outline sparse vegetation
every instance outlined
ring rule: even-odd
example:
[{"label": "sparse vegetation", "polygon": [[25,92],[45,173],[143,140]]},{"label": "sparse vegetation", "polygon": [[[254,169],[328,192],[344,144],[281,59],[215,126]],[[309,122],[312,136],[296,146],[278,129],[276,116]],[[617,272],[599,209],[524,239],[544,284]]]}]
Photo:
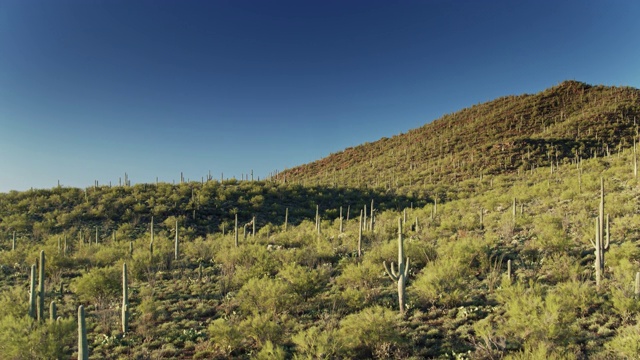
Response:
[{"label": "sparse vegetation", "polygon": [[[640,107],[637,89],[597,87],[569,81],[537,95],[507,97],[448,116],[409,134],[348,150],[309,166],[317,175],[294,169],[266,181],[236,181],[81,188],[59,188],[0,194],[0,352],[5,359],[42,359],[88,357],[93,359],[146,358],[212,359],[217,358],[312,359],[362,358],[523,359],[603,359],[640,357],[638,280],[640,267],[640,186],[634,172],[634,119]],[[353,215],[375,200],[374,222]],[[390,283],[387,273],[407,274],[400,285]],[[324,178],[323,169],[340,168],[334,175]],[[397,260],[401,269],[383,267]],[[422,136],[430,131],[441,141]],[[237,236],[245,225],[247,237]],[[148,250],[153,235],[153,254]]]}]

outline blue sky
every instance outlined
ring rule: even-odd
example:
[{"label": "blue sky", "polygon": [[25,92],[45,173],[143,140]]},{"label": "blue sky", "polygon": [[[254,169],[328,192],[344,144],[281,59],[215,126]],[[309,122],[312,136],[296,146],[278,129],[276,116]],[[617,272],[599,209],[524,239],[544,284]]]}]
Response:
[{"label": "blue sky", "polygon": [[348,147],[401,133],[463,108],[509,94],[534,93],[569,79],[598,84],[640,87],[640,47],[636,46],[640,31],[640,2],[634,1],[313,1],[194,1],[0,0],[0,192],[62,185],[84,187],[97,181],[116,184],[126,171],[133,182],[178,181],[180,175],[197,180],[211,171],[214,178],[236,176],[254,171],[256,177],[266,177],[271,171],[306,163]]}]

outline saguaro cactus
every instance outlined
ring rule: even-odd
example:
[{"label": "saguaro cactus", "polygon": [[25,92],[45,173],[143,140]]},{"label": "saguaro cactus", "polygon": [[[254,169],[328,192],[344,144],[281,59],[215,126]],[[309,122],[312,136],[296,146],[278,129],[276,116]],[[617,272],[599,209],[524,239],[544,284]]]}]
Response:
[{"label": "saguaro cactus", "polygon": [[52,323],[56,321],[57,315],[57,307],[55,301],[51,301],[50,306],[50,318],[49,316],[50,323]]},{"label": "saguaro cactus", "polygon": [[127,268],[126,263],[123,263],[122,286],[122,315],[121,313],[122,329],[123,333],[126,333],[128,331],[129,313],[128,290],[128,279]]},{"label": "saguaro cactus", "polygon": [[154,258],[153,257],[153,252],[154,234],[154,220],[153,215],[151,219],[150,232],[150,236],[151,238],[149,247],[150,253],[150,259]]},{"label": "saguaro cactus", "polygon": [[30,316],[35,319],[36,317],[36,296],[37,298],[36,291],[36,266],[34,263],[31,267],[31,275],[29,301],[29,316]]},{"label": "saguaro cactus", "polygon": [[393,281],[397,281],[398,287],[399,308],[401,313],[404,313],[405,309],[405,292],[406,280],[408,275],[409,261],[409,257],[404,257],[403,239],[402,230],[402,219],[399,217],[398,224],[398,260],[397,273],[394,269],[394,265],[393,261],[390,266],[385,262],[383,262],[384,268],[388,275]]},{"label": "saguaro cactus", "polygon": [[176,218],[175,233],[174,254],[174,259],[177,260],[178,260],[179,254],[179,234],[178,225],[178,221]]},{"label": "saguaro cactus", "polygon": [[84,308],[82,304],[78,308],[78,360],[89,360],[89,351],[88,346],[86,325]]},{"label": "saguaro cactus", "polygon": [[365,231],[367,227],[367,206],[365,203],[363,210],[364,208],[363,217],[363,222],[362,227],[363,231]]},{"label": "saguaro cactus", "polygon": [[12,244],[12,251],[15,251],[16,243],[16,233],[17,232],[13,231]]},{"label": "saguaro cactus", "polygon": [[319,207],[319,205],[317,205],[316,208],[316,229],[318,234],[322,233],[321,232],[320,227],[321,229],[320,224]]},{"label": "saguaro cactus", "polygon": [[342,234],[343,232],[343,211],[342,206],[340,206],[339,213],[339,233]]},{"label": "saguaro cactus", "polygon": [[234,233],[234,241],[235,247],[238,247],[238,216],[239,215],[235,214],[235,218]]},{"label": "saguaro cactus", "polygon": [[374,230],[374,201],[372,198],[371,202],[370,213],[370,223],[369,230],[373,232]]},{"label": "saguaro cactus", "polygon": [[288,231],[287,230],[288,222],[288,208],[286,208],[285,211],[285,215],[284,228],[284,232]]},{"label": "saguaro cactus", "polygon": [[361,257],[362,253],[361,249],[362,247],[362,241],[363,221],[363,210],[361,210],[360,215],[359,229],[358,240],[357,251],[358,257]]},{"label": "saguaro cactus", "polygon": [[[594,246],[596,278],[596,287],[600,288],[601,281],[604,268],[604,252],[609,249],[610,240],[609,231],[609,216],[607,215],[605,221],[604,213],[604,182],[601,177],[601,195],[599,207],[599,215],[595,221],[595,242],[590,239],[591,244]],[[605,234],[605,223],[606,221],[606,237]]]},{"label": "saguaro cactus", "polygon": [[40,253],[39,270],[38,296],[38,313],[37,317],[38,321],[44,321],[44,307],[45,301],[44,303],[45,291],[44,281],[45,276],[44,272],[45,266],[45,254],[43,249]]},{"label": "saguaro cactus", "polygon": [[640,297],[640,272],[636,272],[635,279],[635,287],[634,292],[636,299],[639,299]]}]

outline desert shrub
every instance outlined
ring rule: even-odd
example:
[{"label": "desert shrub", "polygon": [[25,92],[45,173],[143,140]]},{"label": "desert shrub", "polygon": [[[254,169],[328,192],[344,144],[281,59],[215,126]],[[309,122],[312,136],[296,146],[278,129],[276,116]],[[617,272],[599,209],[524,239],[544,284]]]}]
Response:
[{"label": "desert shrub", "polygon": [[[426,262],[434,260],[437,256],[436,248],[431,244],[414,240],[405,236],[404,239],[404,247],[405,257],[409,257],[412,269],[419,269],[425,266]],[[391,239],[380,244],[375,245],[369,250],[365,254],[363,262],[370,264],[370,266],[383,268],[382,262],[384,261],[397,263],[398,255],[398,251],[397,232]]]},{"label": "desert shrub", "polygon": [[421,301],[431,304],[436,303],[447,306],[453,306],[465,300],[469,295],[468,289],[471,288],[471,282],[475,281],[472,276],[476,269],[487,268],[481,263],[486,260],[486,248],[478,239],[468,238],[464,238],[449,242],[443,242],[438,249],[438,256],[435,261],[429,263],[416,278],[412,285],[411,289]]},{"label": "desert shrub", "polygon": [[154,262],[150,258],[148,249],[144,251],[135,251],[133,258],[127,259],[126,261],[128,268],[130,278],[140,281],[149,281],[155,277],[155,269]]},{"label": "desert shrub", "polygon": [[342,308],[342,307],[346,308],[346,312],[358,311],[371,304],[373,299],[372,298],[373,295],[371,291],[364,289],[355,288],[347,287],[342,290],[338,290],[338,291],[332,294],[332,297],[334,305]]},{"label": "desert shrub", "polygon": [[635,262],[640,260],[640,249],[635,243],[630,241],[620,242],[617,239],[613,238],[611,240],[610,249],[606,252],[605,257],[605,261],[607,265],[614,268],[620,266],[623,261],[626,268],[630,262]]},{"label": "desert shrub", "polygon": [[102,267],[111,265],[116,262],[127,257],[129,250],[129,243],[121,242],[113,244],[106,245],[102,244],[97,246],[91,245],[90,259],[91,263],[98,267]]},{"label": "desert shrub", "polygon": [[280,343],[284,340],[285,336],[286,327],[283,320],[268,314],[253,314],[248,317],[239,323],[239,328],[245,338],[248,338],[253,340],[258,348],[265,346],[266,342]]},{"label": "desert shrub", "polygon": [[640,358],[640,315],[638,315],[635,320],[635,324],[631,324],[620,327],[613,338],[605,344],[605,349],[608,354],[621,359],[629,359]]},{"label": "desert shrub", "polygon": [[0,346],[3,359],[46,359],[67,358],[71,355],[67,348],[73,344],[75,339],[76,323],[74,318],[62,318],[58,321],[51,323],[47,321],[43,323],[38,323],[27,315],[28,294],[17,286],[2,292],[0,296],[0,307],[2,311],[0,318]]},{"label": "desert shrub", "polygon": [[327,284],[330,274],[329,267],[325,266],[322,266],[316,269],[312,269],[293,263],[289,263],[282,268],[278,274],[279,277],[285,280],[293,291],[305,301],[320,291]]},{"label": "desert shrub", "polygon": [[640,311],[640,300],[636,298],[634,293],[635,275],[638,268],[627,259],[623,258],[618,261],[610,280],[609,285],[611,292],[611,300],[616,312],[625,318]]},{"label": "desert shrub", "polygon": [[214,258],[214,249],[213,242],[207,241],[201,237],[199,237],[194,240],[181,243],[181,250],[185,257],[190,260],[197,262],[204,261],[208,261]]},{"label": "desert shrub", "polygon": [[296,306],[300,299],[298,295],[293,292],[291,288],[285,281],[278,279],[273,279],[266,277],[260,278],[252,278],[247,281],[238,292],[236,299],[242,311],[247,314],[263,314],[274,315],[288,311]]},{"label": "desert shrub", "polygon": [[219,252],[215,255],[215,261],[220,265],[223,275],[229,277],[230,284],[231,288],[238,288],[247,282],[250,278],[276,275],[279,264],[265,246],[252,244],[244,244],[241,246],[228,248]]},{"label": "desert shrub", "polygon": [[342,339],[339,335],[337,329],[331,328],[320,329],[319,327],[313,326],[294,335],[291,340],[296,346],[293,358],[297,360],[308,359],[329,359],[336,358],[340,352],[342,347]]},{"label": "desert shrub", "polygon": [[110,301],[116,298],[120,291],[122,286],[121,279],[121,267],[115,266],[102,268],[95,268],[86,273],[82,276],[73,280],[71,285],[73,290],[77,295],[82,303],[92,303],[100,308]]},{"label": "desert shrub", "polygon": [[561,349],[554,348],[553,345],[546,342],[538,342],[533,344],[528,344],[522,351],[507,355],[505,359],[512,360],[536,360],[540,359],[551,360],[569,360],[576,359],[576,356],[572,353],[568,351],[564,351]]},{"label": "desert shrub", "polygon": [[556,253],[564,253],[571,247],[573,243],[563,229],[562,222],[562,218],[553,215],[548,213],[544,213],[534,217],[533,221],[534,229],[534,233],[536,233],[536,237],[534,242],[536,247],[544,250],[544,252],[555,254]]},{"label": "desert shrub", "polygon": [[435,262],[428,264],[416,278],[411,287],[411,291],[416,294],[421,301],[430,304],[440,304],[446,306],[453,306],[462,302],[468,295],[470,270],[467,264],[462,263],[459,259],[454,258],[450,256],[439,257]]},{"label": "desert shrub", "polygon": [[358,313],[349,315],[340,321],[339,334],[344,343],[345,355],[361,358],[368,358],[372,357],[375,347],[385,343],[400,344],[405,342],[398,330],[398,315],[392,310],[378,306],[366,308]]},{"label": "desert shrub", "polygon": [[544,342],[559,346],[568,346],[578,338],[582,331],[576,320],[579,316],[585,312],[598,301],[593,287],[588,284],[580,282],[569,282],[559,284],[546,294],[541,285],[531,282],[528,287],[519,282],[511,284],[504,284],[502,288],[496,292],[497,298],[505,307],[504,322],[497,330],[499,334],[518,344],[535,344]]},{"label": "desert shrub", "polygon": [[218,351],[220,351],[223,355],[228,356],[234,351],[242,347],[244,337],[237,327],[233,325],[227,320],[220,318],[211,322],[208,328],[209,337]]},{"label": "desert shrub", "polygon": [[255,360],[282,360],[286,359],[286,352],[282,346],[274,345],[271,341],[267,340],[265,344],[263,345],[261,349],[255,356]]},{"label": "desert shrub", "polygon": [[380,285],[383,278],[381,275],[384,270],[382,263],[377,264],[369,261],[365,261],[361,263],[350,263],[346,264],[340,274],[336,279],[336,285],[346,288],[349,287],[367,290]]},{"label": "desert shrub", "polygon": [[578,281],[583,273],[583,268],[577,259],[567,254],[554,254],[543,259],[539,272],[538,280],[543,280],[546,282],[554,284],[556,283],[568,281]]}]

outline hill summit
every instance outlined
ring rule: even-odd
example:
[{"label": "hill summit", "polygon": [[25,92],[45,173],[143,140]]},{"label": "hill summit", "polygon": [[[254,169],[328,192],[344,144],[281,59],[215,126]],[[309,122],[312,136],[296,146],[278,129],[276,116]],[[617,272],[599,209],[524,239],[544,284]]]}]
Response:
[{"label": "hill summit", "polygon": [[421,184],[453,183],[485,174],[499,174],[570,162],[577,158],[595,157],[610,154],[632,146],[633,138],[637,133],[637,118],[640,112],[640,90],[628,87],[593,86],[576,81],[565,81],[540,93],[503,97],[449,114],[407,133],[346,149],[322,159],[281,172],[274,177],[282,181],[291,181],[305,184],[380,187],[397,190],[414,188]]}]

